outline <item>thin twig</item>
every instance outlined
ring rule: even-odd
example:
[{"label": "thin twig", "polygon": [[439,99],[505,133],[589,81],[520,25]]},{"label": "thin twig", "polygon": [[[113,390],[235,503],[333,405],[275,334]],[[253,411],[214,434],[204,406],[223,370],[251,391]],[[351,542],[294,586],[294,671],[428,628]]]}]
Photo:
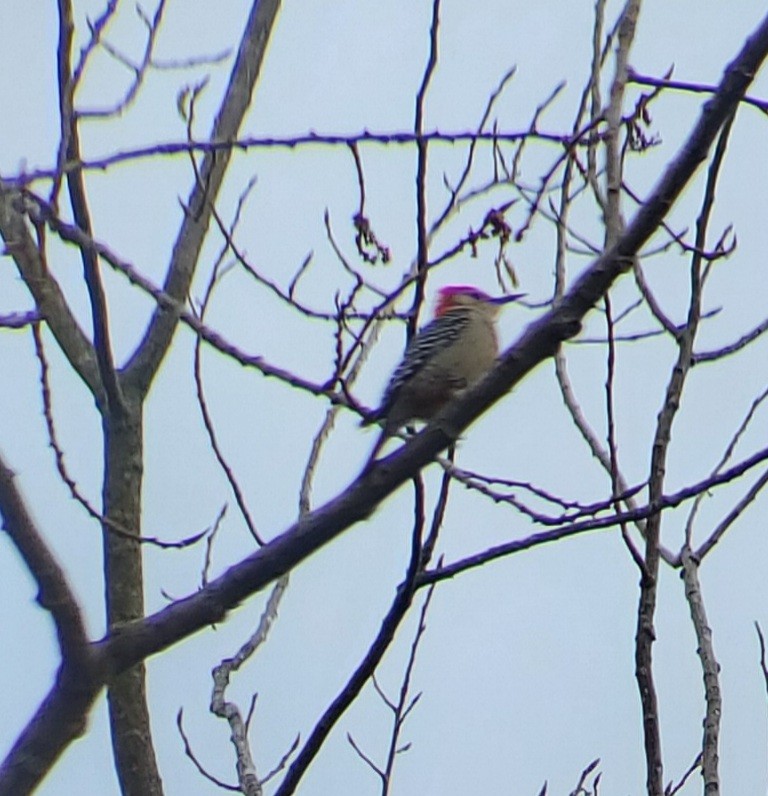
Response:
[{"label": "thin twig", "polygon": [[52,398],[49,377],[49,367],[39,322],[34,322],[31,326],[35,350],[40,367],[40,389],[43,402],[43,411],[50,449],[52,449],[58,474],[73,499],[80,504],[90,517],[98,522],[110,533],[137,544],[145,544],[163,549],[184,549],[196,544],[210,533],[209,527],[181,539],[170,541],[139,533],[100,513],[82,492],[75,479],[69,472],[66,462],[62,445],[59,441],[54,418]]}]

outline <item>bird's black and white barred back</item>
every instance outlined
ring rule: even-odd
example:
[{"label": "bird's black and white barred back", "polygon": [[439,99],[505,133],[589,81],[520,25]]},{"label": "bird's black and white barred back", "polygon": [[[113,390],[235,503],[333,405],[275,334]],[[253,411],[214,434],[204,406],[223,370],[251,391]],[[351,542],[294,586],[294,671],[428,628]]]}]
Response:
[{"label": "bird's black and white barred back", "polygon": [[458,310],[435,318],[418,332],[407,347],[402,360],[393,373],[385,390],[380,407],[373,416],[365,420],[366,424],[386,418],[397,401],[402,388],[425,367],[437,352],[453,344],[470,322],[470,312]]}]

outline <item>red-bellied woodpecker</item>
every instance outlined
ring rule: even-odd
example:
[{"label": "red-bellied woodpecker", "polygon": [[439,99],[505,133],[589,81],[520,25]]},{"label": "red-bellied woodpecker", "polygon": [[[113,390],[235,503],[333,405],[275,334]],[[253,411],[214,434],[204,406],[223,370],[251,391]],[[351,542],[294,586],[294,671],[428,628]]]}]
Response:
[{"label": "red-bellied woodpecker", "polygon": [[498,342],[495,326],[496,316],[504,303],[520,298],[523,293],[494,298],[475,288],[467,286],[451,286],[440,289],[434,319],[418,332],[409,343],[402,360],[394,372],[385,391],[380,407],[363,421],[363,425],[383,422],[383,432],[371,455],[372,460],[387,439],[411,419],[429,420],[455,395],[482,377],[493,365],[498,354]]}]

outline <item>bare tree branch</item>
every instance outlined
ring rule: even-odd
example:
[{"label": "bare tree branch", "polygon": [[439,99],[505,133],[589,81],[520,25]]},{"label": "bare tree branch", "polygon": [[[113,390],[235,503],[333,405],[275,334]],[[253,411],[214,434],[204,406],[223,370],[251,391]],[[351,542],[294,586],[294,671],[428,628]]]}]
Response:
[{"label": "bare tree branch", "polygon": [[0,179],[0,231],[5,243],[5,252],[13,257],[16,266],[35,303],[37,311],[47,323],[68,361],[95,397],[97,404],[103,404],[106,399],[101,382],[95,351],[73,314],[58,283],[48,269],[43,250],[37,247],[24,220],[25,212],[24,202],[21,195]]},{"label": "bare tree branch", "polygon": [[[211,141],[223,144],[222,149],[206,154],[201,167],[201,181],[194,184],[186,207],[185,216],[175,243],[163,291],[177,302],[183,302],[187,295],[207,230],[214,204],[231,158],[232,150],[231,142],[235,139],[251,102],[253,91],[259,76],[268,41],[280,6],[280,0],[254,0],[224,99],[212,132]],[[170,344],[178,323],[178,312],[173,307],[159,306],[155,311],[142,341],[126,364],[124,378],[140,395],[146,393]]]},{"label": "bare tree branch", "polygon": [[697,652],[700,659],[703,675],[706,704],[701,760],[701,764],[705,796],[715,796],[720,793],[718,768],[719,760],[718,749],[722,702],[719,680],[719,666],[715,657],[711,629],[708,622],[698,576],[698,563],[691,554],[689,549],[684,549],[682,557],[682,564],[686,598],[688,602],[698,643]]},{"label": "bare tree branch", "polygon": [[0,768],[0,796],[19,796],[30,792],[45,775],[68,744],[81,735],[85,728],[86,715],[102,686],[103,674],[98,670],[97,659],[88,643],[83,617],[77,600],[62,569],[45,542],[34,522],[16,485],[14,473],[0,456],[0,511],[4,529],[21,556],[38,589],[37,603],[52,616],[63,661],[48,695],[15,743]]}]

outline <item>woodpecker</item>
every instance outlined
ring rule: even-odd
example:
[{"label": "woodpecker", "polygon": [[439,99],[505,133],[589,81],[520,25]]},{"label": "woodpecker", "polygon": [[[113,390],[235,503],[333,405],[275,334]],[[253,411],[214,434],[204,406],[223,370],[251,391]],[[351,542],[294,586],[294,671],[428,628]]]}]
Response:
[{"label": "woodpecker", "polygon": [[395,433],[410,420],[429,420],[458,393],[478,380],[491,369],[498,355],[498,341],[494,322],[503,304],[521,298],[523,293],[494,298],[471,286],[451,286],[440,289],[433,319],[414,336],[386,388],[379,408],[362,421],[364,426],[378,421],[383,424],[383,431],[370,457],[372,461],[388,437]]}]

